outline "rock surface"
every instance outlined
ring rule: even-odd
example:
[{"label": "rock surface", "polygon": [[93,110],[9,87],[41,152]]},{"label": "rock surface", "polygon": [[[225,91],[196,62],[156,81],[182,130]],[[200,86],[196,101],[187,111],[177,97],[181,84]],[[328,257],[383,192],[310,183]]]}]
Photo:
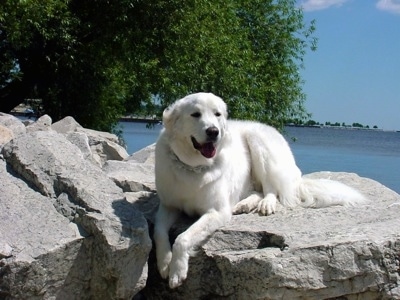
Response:
[{"label": "rock surface", "polygon": [[[25,134],[20,134],[2,146],[2,156],[0,166],[0,299],[130,299],[144,287],[147,276],[147,261],[151,246],[147,224],[143,214],[128,202],[122,190],[90,158],[90,145],[83,147],[84,141],[96,140],[96,132],[90,130],[90,138],[81,136],[79,147],[73,143],[66,137],[74,131],[59,134],[51,128],[51,118],[43,117],[31,125]],[[99,132],[98,139],[103,141],[108,134]]]},{"label": "rock surface", "polygon": [[111,161],[107,161],[103,167],[103,171],[125,192],[151,191],[155,191],[154,164],[148,164],[136,163],[133,161],[117,161],[113,160]]},{"label": "rock surface", "polygon": [[[334,207],[320,209],[282,208],[274,215],[265,217],[254,214],[234,216],[230,223],[216,232],[197,252],[197,256],[190,259],[188,277],[182,286],[174,290],[168,289],[168,283],[160,278],[157,272],[153,253],[149,263],[149,277],[147,285],[143,293],[150,299],[350,299],[400,299],[400,196],[391,190],[372,180],[359,177],[355,174],[322,172],[309,175],[310,177],[335,179],[357,188],[371,199],[366,205],[348,208]],[[183,230],[179,226],[175,229],[179,232]]]},{"label": "rock surface", "polygon": [[26,133],[26,128],[24,124],[18,119],[11,115],[10,115],[3,113],[0,112],[0,125],[1,125],[7,128],[12,131],[14,136],[18,136]]},{"label": "rock surface", "polygon": [[[181,287],[171,290],[158,274],[150,238],[158,202],[154,181],[154,144],[129,157],[119,144],[116,136],[83,128],[71,116],[53,124],[48,116],[24,126],[20,121],[12,116],[0,113],[0,125],[5,135],[0,137],[0,263],[0,299],[133,299],[181,299],[400,299],[400,196],[377,182],[354,174],[321,172],[307,176],[336,179],[360,190],[371,200],[367,204],[356,207],[333,207],[320,209],[280,208],[275,215],[265,217],[254,214],[233,216],[231,222],[213,234],[190,260],[188,278]],[[171,240],[194,221],[183,216],[171,231]]]}]

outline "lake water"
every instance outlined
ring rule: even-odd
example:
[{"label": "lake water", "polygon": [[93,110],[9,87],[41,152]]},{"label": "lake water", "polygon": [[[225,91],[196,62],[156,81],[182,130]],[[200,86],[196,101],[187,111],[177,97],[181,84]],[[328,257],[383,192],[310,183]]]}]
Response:
[{"label": "lake water", "polygon": [[[290,144],[298,165],[304,174],[320,171],[353,172],[361,176],[371,178],[400,193],[400,132],[391,132],[368,130],[358,130],[327,128],[315,128],[285,127],[285,136]],[[121,122],[123,136],[130,154],[139,150],[155,142],[163,125],[156,124],[152,129],[146,128],[146,123],[125,122]]]}]

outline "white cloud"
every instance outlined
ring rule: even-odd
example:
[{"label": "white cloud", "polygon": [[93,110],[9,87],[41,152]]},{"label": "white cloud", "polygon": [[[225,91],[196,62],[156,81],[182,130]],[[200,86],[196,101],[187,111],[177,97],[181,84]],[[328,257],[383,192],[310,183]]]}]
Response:
[{"label": "white cloud", "polygon": [[350,0],[304,0],[303,2],[302,0],[300,5],[304,10],[305,11],[311,11],[320,10],[328,8],[332,6],[340,6]]},{"label": "white cloud", "polygon": [[400,14],[400,1],[398,0],[379,0],[376,5],[377,8],[382,10],[387,11],[398,14]]}]

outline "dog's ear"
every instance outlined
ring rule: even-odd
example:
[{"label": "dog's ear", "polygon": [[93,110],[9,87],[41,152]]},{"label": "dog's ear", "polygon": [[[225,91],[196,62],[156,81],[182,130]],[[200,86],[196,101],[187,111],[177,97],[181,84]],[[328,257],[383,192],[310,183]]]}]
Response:
[{"label": "dog's ear", "polygon": [[222,113],[226,120],[228,117],[228,111],[226,102],[222,101],[223,102],[222,109]]},{"label": "dog's ear", "polygon": [[177,101],[166,108],[163,112],[163,124],[167,131],[168,130],[172,130],[173,125],[178,117],[177,108],[178,104]]}]

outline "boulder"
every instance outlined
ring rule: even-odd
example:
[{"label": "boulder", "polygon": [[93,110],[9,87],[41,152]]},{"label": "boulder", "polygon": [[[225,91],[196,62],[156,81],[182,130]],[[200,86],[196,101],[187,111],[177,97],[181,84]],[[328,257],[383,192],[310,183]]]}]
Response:
[{"label": "boulder", "polygon": [[119,144],[119,138],[114,134],[84,128],[72,117],[68,116],[50,126],[56,132],[66,135],[69,140],[80,148],[83,153],[94,163],[101,166],[108,160],[122,160],[127,159],[129,155],[124,147]]},{"label": "boulder", "polygon": [[0,126],[0,150],[2,146],[7,143],[14,138],[14,134],[12,130],[8,128],[1,125]]},{"label": "boulder", "polygon": [[108,160],[122,160],[127,159],[129,155],[124,147],[119,144],[119,140],[117,136],[113,134],[106,132],[102,132],[91,130],[92,129],[81,128],[77,127],[75,131],[83,133],[87,135],[89,140],[89,144],[95,161],[102,165]]},{"label": "boulder", "polygon": [[52,295],[72,295],[67,291],[72,288],[75,293],[80,296],[79,290],[83,291],[89,287],[89,278],[84,276],[86,269],[78,270],[84,258],[79,252],[84,246],[84,240],[76,224],[70,222],[55,210],[51,199],[31,189],[27,183],[7,172],[5,161],[0,160],[0,295],[0,299],[47,299]]},{"label": "boulder", "polygon": [[51,117],[47,115],[43,115],[34,122],[30,124],[29,123],[26,127],[27,132],[44,131],[52,130],[51,129],[52,120]]},{"label": "boulder", "polygon": [[135,163],[134,161],[120,161],[108,160],[103,167],[103,171],[125,192],[151,191],[155,191],[155,178],[154,165],[150,164]]},{"label": "boulder", "polygon": [[147,260],[151,245],[146,221],[142,214],[126,199],[122,190],[98,167],[91,163],[77,146],[73,144],[63,135],[51,130],[44,131],[38,130],[15,138],[2,149],[3,158],[0,175],[0,296],[9,299],[130,299],[143,288],[147,277]]},{"label": "boulder", "polygon": [[76,128],[82,128],[82,127],[73,117],[69,116],[66,117],[52,124],[51,127],[53,130],[59,133],[66,134],[73,132],[74,132],[78,129]]},{"label": "boulder", "polygon": [[[316,209],[290,208],[281,208],[275,215],[265,217],[253,214],[234,215],[231,222],[215,232],[190,260],[188,277],[181,287],[171,290],[166,280],[162,280],[157,271],[154,252],[149,261],[149,277],[143,294],[149,299],[340,299],[400,299],[400,217],[400,196],[391,190],[372,180],[359,177],[355,174],[322,172],[308,175],[315,178],[329,178],[338,180],[361,190],[371,201],[367,204],[355,207],[335,207]],[[193,220],[184,219],[170,231],[172,239],[189,225]],[[152,222],[155,205],[149,210],[149,204],[146,204],[145,214],[150,215],[149,222]],[[145,205],[143,198],[137,206]]]},{"label": "boulder", "polygon": [[133,161],[139,163],[151,165],[155,165],[155,143],[153,144],[148,146],[134,153],[126,159],[124,160],[129,161]]},{"label": "boulder", "polygon": [[89,144],[89,139],[86,134],[85,134],[81,132],[69,132],[65,134],[66,138],[73,144],[79,148],[84,157],[84,158],[89,160],[94,164],[100,167],[102,166],[100,159],[97,158],[97,153],[96,156],[93,155],[92,150]]},{"label": "boulder", "polygon": [[17,118],[11,115],[3,113],[0,112],[0,125],[1,125],[7,128],[13,132],[13,136],[18,136],[26,133],[26,129],[24,124]]}]

